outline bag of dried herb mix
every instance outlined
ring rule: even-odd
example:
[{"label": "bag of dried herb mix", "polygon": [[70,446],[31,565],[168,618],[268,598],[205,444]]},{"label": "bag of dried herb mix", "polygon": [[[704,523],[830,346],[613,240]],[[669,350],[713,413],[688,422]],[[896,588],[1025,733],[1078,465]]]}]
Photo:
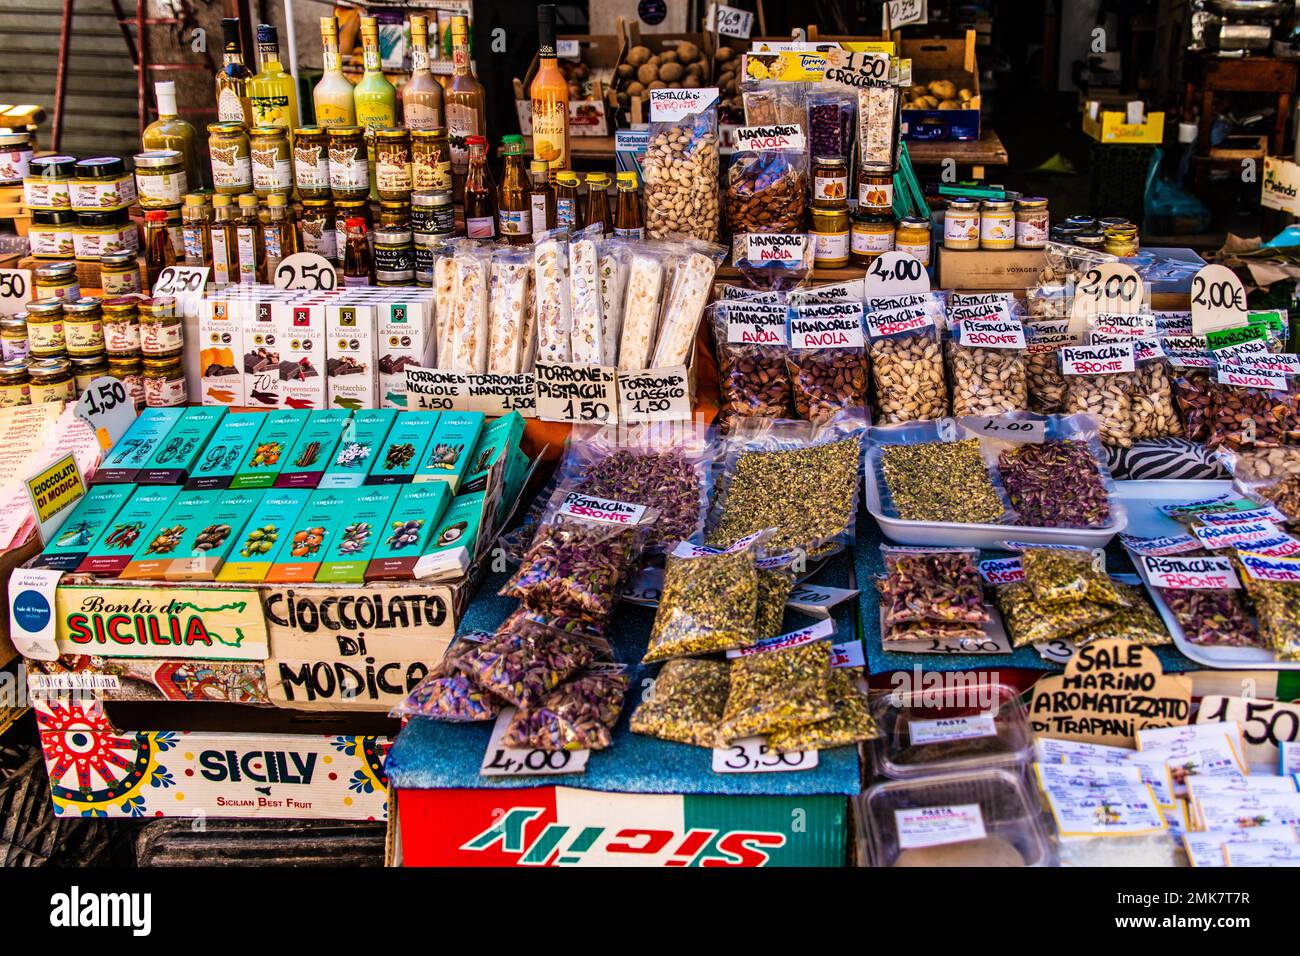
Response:
[{"label": "bag of dried herb mix", "polygon": [[755,564],[755,545],[734,550],[722,551],[702,548],[680,547],[666,557],[663,587],[644,662],[723,651],[752,645],[756,639],[755,627],[758,601],[758,571]]},{"label": "bag of dried herb mix", "polygon": [[538,749],[544,751],[601,750],[610,746],[614,727],[621,712],[628,684],[628,677],[623,666],[597,664],[559,685],[545,695],[537,705],[517,712],[508,726],[502,742],[505,747]]},{"label": "bag of dried herb mix", "polygon": [[1095,627],[1114,615],[1116,608],[1087,600],[1079,600],[1046,604],[1041,604],[1035,600],[1033,592],[1025,581],[1004,584],[995,590],[994,597],[1013,647],[1023,647],[1046,641],[1071,638],[1088,628]]},{"label": "bag of dried herb mix", "polygon": [[612,649],[604,639],[562,631],[531,619],[517,618],[502,627],[488,640],[471,648],[452,662],[452,666],[481,690],[525,710],[540,703],[546,695],[568,677],[599,661],[613,661]]},{"label": "bag of dried herb mix", "polygon": [[772,529],[764,544],[771,555],[799,552],[806,557],[821,557],[853,543],[865,422],[863,413],[845,414],[821,426],[808,422],[752,418],[739,420],[723,446],[723,461],[714,496],[705,544],[723,549],[752,534]]},{"label": "bag of dried herb mix", "polygon": [[713,749],[717,742],[717,732],[726,703],[729,686],[729,668],[725,661],[707,659],[675,658],[666,662],[644,694],[629,723],[633,732],[670,741]]},{"label": "bag of dried herb mix", "polygon": [[828,621],[809,628],[765,640],[751,647],[726,652],[730,665],[727,703],[719,729],[719,740],[724,743],[794,728],[828,719],[834,712],[828,690],[831,656]]},{"label": "bag of dried herb mix", "polygon": [[482,632],[470,632],[458,636],[439,661],[426,676],[390,713],[390,717],[420,717],[452,721],[476,721],[494,719],[500,710],[503,701],[482,690],[455,667],[456,661],[485,642],[490,641],[493,635]]},{"label": "bag of dried herb mix", "polygon": [[911,622],[982,625],[990,619],[984,604],[982,581],[975,563],[979,554],[978,549],[901,547],[881,545],[886,575],[880,585],[884,623],[889,627]]},{"label": "bag of dried herb mix", "polygon": [[1132,602],[1119,583],[1110,577],[1100,565],[1097,554],[1087,549],[1058,546],[1054,547],[1026,547],[1022,549],[1021,560],[1025,580],[1038,604],[1049,605],[1086,600],[1112,608],[1130,607]]},{"label": "bag of dried herb mix", "polygon": [[879,737],[881,732],[870,712],[867,695],[858,687],[849,668],[832,669],[828,681],[828,693],[833,711],[830,717],[819,722],[773,732],[768,737],[768,745],[779,752],[823,750],[852,745]]}]

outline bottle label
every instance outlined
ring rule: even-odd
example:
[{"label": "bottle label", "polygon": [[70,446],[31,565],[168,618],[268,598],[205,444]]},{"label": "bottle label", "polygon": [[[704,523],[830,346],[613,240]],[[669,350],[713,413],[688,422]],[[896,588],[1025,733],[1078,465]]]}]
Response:
[{"label": "bottle label", "polygon": [[[104,322],[105,347],[108,352],[116,354],[140,351],[141,347],[140,327],[137,321],[124,321],[122,322]],[[138,291],[138,289],[132,289],[128,291]]]},{"label": "bottle label", "polygon": [[343,280],[344,287],[364,287],[370,285],[368,276],[345,276]]},{"label": "bottle label", "polygon": [[257,280],[257,270],[256,253],[257,239],[255,230],[247,227],[240,227],[236,229],[239,280],[240,284],[255,284]]},{"label": "bottle label", "polygon": [[187,264],[201,266],[205,263],[204,248],[204,229],[202,223],[187,225],[183,227],[184,256]]},{"label": "bottle label", "polygon": [[218,99],[218,118],[220,122],[237,122],[247,126],[251,117],[245,116],[244,103],[232,88],[225,88],[220,91]]},{"label": "bottle label", "polygon": [[534,98],[532,102],[533,144],[535,159],[552,163],[552,168],[567,168],[566,139],[568,121],[567,104],[548,98]]},{"label": "bottle label", "polygon": [[930,259],[930,246],[929,242],[914,244],[895,242],[895,251],[905,253],[913,256],[924,266],[928,267]]},{"label": "bottle label", "polygon": [[369,176],[367,160],[364,155],[358,156],[358,151],[355,146],[330,147],[328,171],[331,188],[335,190],[347,191],[365,189],[369,189]]},{"label": "bottle label", "polygon": [[294,151],[294,172],[297,186],[301,189],[319,189],[328,188],[330,183],[328,154],[320,144],[302,145],[300,140]]},{"label": "bottle label", "polygon": [[572,199],[557,199],[556,206],[556,222],[557,228],[573,228],[576,218],[576,201]]},{"label": "bottle label", "polygon": [[272,126],[288,128],[291,124],[290,109],[290,97],[286,95],[272,95],[268,96],[251,96],[254,123],[258,126]]},{"label": "bottle label", "polygon": [[349,93],[347,105],[341,105],[322,100],[317,100],[315,106],[317,124],[325,128],[355,125],[354,108]]},{"label": "bottle label", "polygon": [[224,285],[230,283],[230,277],[228,265],[228,253],[224,229],[214,229],[211,236],[213,271],[214,282],[218,285]]},{"label": "bottle label", "polygon": [[334,229],[325,227],[324,219],[310,219],[303,217],[302,224],[303,247],[304,251],[317,254],[331,260],[335,259],[337,255],[336,236]]},{"label": "bottle label", "polygon": [[181,204],[182,198],[187,191],[187,177],[184,171],[176,173],[158,173],[146,170],[137,170],[136,175],[137,196],[143,207],[167,207]]},{"label": "bottle label", "polygon": [[463,104],[453,102],[446,105],[448,132],[453,171],[464,174],[468,167],[468,150],[466,141],[469,136],[479,135],[477,111],[471,107]]},{"label": "bottle label", "polygon": [[422,158],[417,157],[412,164],[413,189],[448,190],[452,188],[452,165],[450,161],[435,163],[429,163]]},{"label": "bottle label", "polygon": [[495,223],[493,217],[472,217],[466,219],[467,236],[470,238],[493,238]]},{"label": "bottle label", "polygon": [[401,160],[405,158],[405,150],[396,150],[391,153],[387,152],[379,152],[376,164],[376,185],[381,192],[410,192],[412,188],[411,166]]},{"label": "bottle label", "polygon": [[814,234],[814,261],[837,261],[847,258],[849,253],[849,235],[846,231],[841,233],[820,233]]},{"label": "bottle label", "polygon": [[533,194],[530,198],[531,233],[535,236],[547,230],[547,207],[546,196]]},{"label": "bottle label", "polygon": [[847,175],[842,176],[814,176],[813,201],[838,202],[846,198],[848,184]]},{"label": "bottle label", "polygon": [[524,236],[532,233],[532,221],[531,210],[509,210],[501,209],[499,213],[501,236]]},{"label": "bottle label", "polygon": [[337,48],[332,45],[328,45],[323,48],[323,69],[325,73],[332,73],[340,70],[340,63],[339,54]]},{"label": "bottle label", "polygon": [[375,264],[376,270],[381,271],[403,272],[413,269],[415,264],[414,249],[413,245],[387,246],[376,244],[374,250]]},{"label": "bottle label", "polygon": [[639,227],[635,228],[623,229],[614,228],[614,234],[616,238],[634,240],[640,240],[644,239],[644,228]]},{"label": "bottle label", "polygon": [[160,377],[147,377],[143,380],[145,404],[149,407],[170,407],[184,405],[188,399],[185,379],[183,375],[175,379]]},{"label": "bottle label", "polygon": [[247,155],[234,155],[234,146],[228,149],[213,150],[211,162],[214,186],[218,189],[228,189],[232,192],[244,192],[252,187],[251,158]]},{"label": "bottle label", "polygon": [[428,68],[429,64],[429,59],[427,47],[424,43],[416,43],[413,39],[411,53],[412,72],[419,72]]},{"label": "bottle label", "polygon": [[890,251],[893,246],[893,230],[886,232],[876,232],[854,229],[851,233],[851,248],[854,253],[873,255]]},{"label": "bottle label", "polygon": [[364,68],[366,72],[377,72],[381,69],[380,54],[377,45],[367,44],[364,48],[363,58],[364,64]]},{"label": "bottle label", "polygon": [[261,155],[261,151],[254,151],[253,176],[254,190],[287,191],[292,187],[292,168],[288,158],[280,159],[271,151],[267,151],[271,155]]},{"label": "bottle label", "polygon": [[894,188],[892,182],[885,184],[876,184],[864,182],[860,182],[858,186],[858,203],[860,207],[876,209],[892,209]]},{"label": "bottle label", "polygon": [[183,334],[181,322],[169,325],[160,322],[146,323],[141,326],[141,355],[152,357],[174,354],[183,348]]},{"label": "bottle label", "polygon": [[278,229],[268,228],[264,233],[264,243],[267,261],[268,273],[283,258],[282,251],[282,246]]},{"label": "bottle label", "polygon": [[418,130],[433,129],[441,125],[441,109],[404,99],[403,104],[405,125],[412,130]]}]

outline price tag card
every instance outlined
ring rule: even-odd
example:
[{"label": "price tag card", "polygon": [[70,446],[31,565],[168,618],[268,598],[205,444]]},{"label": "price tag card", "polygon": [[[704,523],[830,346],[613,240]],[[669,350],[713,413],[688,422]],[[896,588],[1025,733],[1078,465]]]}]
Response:
[{"label": "price tag card", "polygon": [[1025,330],[1017,319],[1002,319],[984,318],[963,320],[959,328],[959,339],[962,346],[1022,350],[1026,347]]},{"label": "price tag card", "polygon": [[986,559],[977,565],[979,573],[985,582],[992,585],[999,585],[1016,582],[1023,581],[1025,577],[1022,562],[1020,557]]},{"label": "price tag card", "polygon": [[649,90],[649,119],[650,123],[665,122],[675,122],[703,113],[719,99],[719,88],[675,89],[662,88]]},{"label": "price tag card", "polygon": [[85,484],[74,455],[70,453],[25,479],[24,486],[31,501],[38,524],[38,529],[42,543],[48,544],[71,512],[72,508],[85,494]]},{"label": "price tag card", "polygon": [[99,376],[91,381],[76,403],[75,414],[90,425],[98,438],[101,448],[106,451],[113,447],[136,419],[137,413],[122,381],[110,376]]},{"label": "price tag card", "polygon": [[6,317],[24,311],[25,307],[33,298],[32,270],[22,269],[0,269],[0,316]]},{"label": "price tag card", "polygon": [[1236,548],[1270,540],[1277,537],[1279,533],[1276,525],[1269,521],[1260,520],[1194,527],[1190,530],[1207,549]]},{"label": "price tag card", "polygon": [[865,294],[867,298],[898,295],[906,293],[927,293],[931,291],[930,278],[923,264],[914,256],[906,252],[890,251],[877,256],[872,262],[865,275]]},{"label": "price tag card", "polygon": [[[1245,747],[1245,758],[1249,764],[1277,764],[1282,746],[1289,745],[1292,749],[1300,739],[1300,703],[1290,703],[1245,697],[1212,696],[1203,697],[1197,716],[1197,723],[1239,723]],[[1299,768],[1290,772],[1300,772]]]},{"label": "price tag card", "polygon": [[1286,391],[1288,386],[1286,375],[1251,371],[1244,368],[1224,365],[1220,365],[1216,372],[1217,381],[1222,384],[1238,387],[1254,388],[1272,391]]},{"label": "price tag card", "polygon": [[894,810],[899,849],[914,849],[982,839],[987,835],[979,804],[933,806]]},{"label": "price tag card", "polygon": [[922,294],[904,294],[900,295],[868,299],[869,311],[865,315],[866,328],[872,339],[929,328],[935,325],[936,315],[930,310],[928,298]]},{"label": "price tag card", "polygon": [[1071,310],[1072,326],[1077,330],[1087,328],[1093,316],[1105,313],[1116,314],[1133,314],[1143,311],[1145,302],[1144,283],[1133,268],[1121,263],[1106,263],[1088,270],[1076,286]]},{"label": "price tag card", "polygon": [[720,314],[725,317],[727,344],[754,345],[785,345],[787,310],[784,305],[731,302],[719,306]]},{"label": "price tag card", "polygon": [[337,270],[331,261],[316,253],[303,252],[291,255],[280,262],[275,271],[273,282],[277,289],[313,291],[331,291],[339,286]]},{"label": "price tag card", "polygon": [[565,515],[603,523],[631,526],[640,524],[644,518],[647,510],[646,506],[604,498],[575,491],[568,493],[559,508],[559,513]]},{"label": "price tag card", "polygon": [[812,616],[828,618],[833,607],[859,594],[859,590],[804,584],[794,586],[786,602],[787,606]]},{"label": "price tag card", "polygon": [[885,88],[891,85],[890,70],[890,57],[888,53],[851,51],[837,47],[824,50],[826,64],[824,79],[829,82],[856,90],[866,88]]},{"label": "price tag card", "polygon": [[725,747],[713,748],[711,769],[716,773],[749,773],[788,772],[814,769],[818,764],[818,751],[814,750],[782,753],[770,748],[764,737],[742,738]]},{"label": "price tag card", "polygon": [[792,125],[746,126],[736,128],[733,133],[733,143],[737,151],[782,151],[805,152],[805,140],[801,126]]},{"label": "price tag card", "polygon": [[798,264],[804,262],[808,249],[808,235],[801,233],[779,233],[765,234],[747,233],[745,237],[744,250],[744,259],[750,263],[787,263]]},{"label": "price tag card", "polygon": [[177,299],[178,309],[185,317],[197,317],[209,273],[209,267],[177,266],[168,266],[162,270],[153,286],[152,293],[155,297],[169,296]]},{"label": "price tag card", "polygon": [[558,39],[556,42],[556,55],[558,59],[580,60],[581,54],[580,45],[579,41],[570,39],[571,40]]},{"label": "price tag card", "polygon": [[438,369],[432,369],[409,365],[405,367],[407,404],[407,410],[460,411],[469,411],[465,394],[467,386],[466,375]]},{"label": "price tag card", "polygon": [[1143,555],[1140,559],[1148,580],[1156,587],[1178,589],[1240,589],[1240,584],[1229,558],[1208,556],[1200,557],[1183,557]]},{"label": "price tag card", "polygon": [[919,640],[902,640],[885,642],[885,650],[892,653],[912,654],[965,655],[1004,655],[1014,653],[1006,634],[999,628],[998,632],[979,637],[947,638],[934,638]]},{"label": "price tag card", "polygon": [[533,373],[506,374],[464,374],[463,394],[466,410],[481,412],[490,417],[499,417],[516,411],[526,418],[537,418],[536,382]]},{"label": "price tag card", "polygon": [[618,372],[619,420],[626,423],[666,421],[689,421],[692,417],[688,371],[685,365],[666,368],[636,372]]},{"label": "price tag card", "polygon": [[753,12],[710,2],[705,23],[705,31],[715,32],[719,35],[742,39],[747,39],[751,36],[754,17]]},{"label": "price tag card", "polygon": [[1092,332],[1099,335],[1135,338],[1149,338],[1156,336],[1156,324],[1154,314],[1145,312],[1135,313],[1114,313],[1104,312],[1092,316],[1090,326]]},{"label": "price tag card", "polygon": [[1062,372],[1067,375],[1100,374],[1114,374],[1135,371],[1135,350],[1132,342],[1081,346],[1065,346],[1060,349]]},{"label": "price tag card", "polygon": [[891,31],[905,25],[912,24],[924,24],[928,22],[928,5],[927,0],[886,0],[882,14],[882,31]]},{"label": "price tag card", "polygon": [[1142,537],[1121,532],[1120,541],[1131,552],[1141,555],[1166,555],[1177,554],[1201,548],[1201,543],[1194,537],[1186,534],[1154,537]]},{"label": "price tag card", "polygon": [[850,348],[865,348],[865,339],[863,325],[863,310],[861,304],[845,302],[837,304],[807,304],[794,307],[789,313],[788,330],[791,349]]},{"label": "price tag card", "polygon": [[618,373],[614,367],[563,363],[536,363],[537,418],[546,421],[613,424],[618,423]]},{"label": "price tag card", "polygon": [[1038,444],[1045,441],[1046,422],[1038,420],[1022,420],[1008,417],[986,416],[970,416],[957,419],[959,426],[978,435]]},{"label": "price tag card", "polygon": [[510,723],[517,711],[512,707],[505,707],[498,715],[480,767],[480,776],[540,776],[584,773],[590,756],[590,750],[563,751],[550,751],[505,747],[502,742]]},{"label": "price tag card", "polygon": [[1210,331],[1245,326],[1249,321],[1246,294],[1241,280],[1228,267],[1217,264],[1205,265],[1193,278],[1191,289],[1191,305],[1192,333],[1204,334]]},{"label": "price tag card", "polygon": [[1076,650],[1074,639],[1055,639],[1048,641],[1039,642],[1032,645],[1044,660],[1061,665],[1066,664],[1073,656]]}]

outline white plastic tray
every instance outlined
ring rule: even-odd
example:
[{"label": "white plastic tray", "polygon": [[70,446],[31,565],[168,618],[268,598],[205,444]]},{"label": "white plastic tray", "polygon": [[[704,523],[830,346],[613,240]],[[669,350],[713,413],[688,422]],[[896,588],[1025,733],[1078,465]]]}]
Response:
[{"label": "white plastic tray", "polygon": [[1117,534],[1126,529],[1126,519],[1122,514],[1108,527],[1097,529],[1042,528],[1003,524],[955,523],[916,521],[887,516],[883,513],[878,478],[873,469],[868,467],[865,479],[865,497],[868,510],[890,540],[902,544],[936,546],[966,546],[1005,551],[1007,540],[1043,544],[1064,544],[1095,548],[1104,547]]},{"label": "white plastic tray", "polygon": [[[1117,481],[1117,495],[1128,511],[1128,532],[1138,537],[1155,537],[1185,533],[1185,527],[1157,510],[1159,504],[1202,499],[1232,491],[1232,482],[1227,480],[1215,481],[1151,480],[1151,481]],[[1138,572],[1179,651],[1193,661],[1211,668],[1235,670],[1300,670],[1300,662],[1279,662],[1272,651],[1260,648],[1244,647],[1222,647],[1198,645],[1187,640],[1181,627],[1156,588],[1152,587],[1139,561],[1135,560]]]}]

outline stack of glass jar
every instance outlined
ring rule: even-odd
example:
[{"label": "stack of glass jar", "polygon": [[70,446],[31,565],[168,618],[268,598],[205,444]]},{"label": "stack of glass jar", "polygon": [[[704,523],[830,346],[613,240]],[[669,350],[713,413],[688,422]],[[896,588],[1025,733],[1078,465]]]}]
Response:
[{"label": "stack of glass jar", "polygon": [[25,202],[32,215],[29,239],[32,256],[44,259],[74,258],[79,261],[98,263],[104,255],[114,253],[137,253],[138,245],[136,226],[130,221],[129,208],[137,199],[136,184],[121,158],[97,157],[79,161],[69,156],[49,156],[31,160],[23,181]]},{"label": "stack of glass jar", "polygon": [[1081,215],[1071,217],[1051,227],[1052,241],[1074,244],[1098,250],[1121,257],[1131,257],[1138,254],[1140,247],[1138,226],[1124,217],[1109,217],[1097,218]]},{"label": "stack of glass jar", "polygon": [[955,198],[948,201],[944,219],[944,248],[952,250],[981,250],[1040,249],[1046,246],[1049,236],[1049,217],[1048,199],[1041,197],[1021,197],[1016,199],[984,200]]}]

